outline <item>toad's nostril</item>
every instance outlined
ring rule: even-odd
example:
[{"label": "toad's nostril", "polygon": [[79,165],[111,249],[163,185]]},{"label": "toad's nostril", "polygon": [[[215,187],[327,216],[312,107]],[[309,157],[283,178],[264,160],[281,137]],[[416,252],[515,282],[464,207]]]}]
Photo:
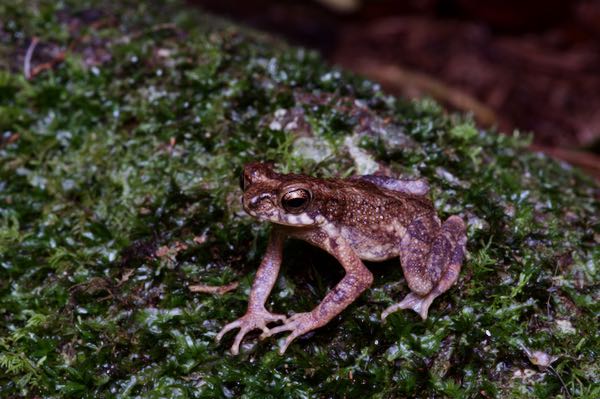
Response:
[{"label": "toad's nostril", "polygon": [[251,198],[248,202],[248,206],[253,209],[257,208],[262,201],[269,198],[269,195],[267,194],[260,194],[262,195],[255,196]]},{"label": "toad's nostril", "polygon": [[259,197],[257,196],[252,198],[251,198],[248,204],[250,208],[256,208],[257,205],[259,201]]}]

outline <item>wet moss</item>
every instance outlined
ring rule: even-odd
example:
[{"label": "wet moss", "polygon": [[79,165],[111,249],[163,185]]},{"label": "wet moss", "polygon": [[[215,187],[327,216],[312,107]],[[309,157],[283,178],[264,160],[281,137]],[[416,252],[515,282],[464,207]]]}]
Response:
[{"label": "wet moss", "polygon": [[[0,396],[89,397],[437,397],[599,397],[598,279],[600,228],[597,184],[570,167],[527,150],[528,137],[517,133],[507,136],[479,130],[468,117],[448,114],[431,100],[413,102],[388,96],[375,84],[325,65],[315,54],[187,9],[175,1],[145,4],[134,2],[17,1],[0,4],[0,370]],[[244,162],[274,159],[282,170],[343,177],[376,164],[400,175],[425,177],[430,181],[434,201],[442,217],[459,213],[469,224],[468,257],[457,286],[436,301],[426,322],[409,312],[394,313],[385,325],[379,322],[380,311],[408,293],[396,260],[371,266],[376,278],[373,287],[329,325],[295,342],[283,357],[276,353],[276,340],[261,341],[249,336],[239,357],[227,355],[227,344],[216,345],[213,338],[223,324],[243,314],[252,277],[264,249],[268,229],[241,213],[236,177]],[[334,259],[303,244],[291,243],[286,249],[284,269],[268,305],[279,313],[311,309],[342,275]],[[239,279],[239,289],[219,297],[188,292],[188,284],[225,284]],[[537,349],[556,357],[550,367],[535,366],[526,354]],[[30,58],[31,79],[24,78],[24,67],[33,37],[38,41]]]}]

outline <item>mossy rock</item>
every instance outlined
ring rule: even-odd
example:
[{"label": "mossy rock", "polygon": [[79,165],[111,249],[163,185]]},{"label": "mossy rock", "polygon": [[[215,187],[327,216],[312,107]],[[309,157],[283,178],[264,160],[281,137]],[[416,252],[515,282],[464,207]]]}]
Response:
[{"label": "mossy rock", "polygon": [[[18,1],[0,3],[0,397],[380,397],[600,397],[598,313],[600,248],[598,185],[572,168],[526,149],[527,137],[479,130],[467,116],[449,114],[430,100],[415,102],[386,95],[378,85],[325,65],[315,54],[190,10],[177,2]],[[376,278],[372,288],[327,326],[293,343],[283,357],[277,353],[277,340],[248,336],[239,356],[228,355],[231,334],[218,346],[213,339],[222,326],[243,314],[252,277],[264,250],[268,228],[242,213],[239,203],[238,174],[244,162],[273,159],[280,170],[339,177],[381,169],[396,175],[428,178],[440,217],[456,214],[468,221],[468,256],[457,285],[435,301],[425,322],[410,310],[392,314],[385,325],[380,322],[380,311],[408,293],[397,260],[369,266]],[[343,271],[331,257],[302,243],[292,242],[286,248],[283,271],[268,305],[275,312],[290,313],[311,309],[339,279]],[[190,293],[189,284],[220,285],[240,280],[240,289],[223,295]],[[543,354],[551,356],[552,364],[544,368]]]}]

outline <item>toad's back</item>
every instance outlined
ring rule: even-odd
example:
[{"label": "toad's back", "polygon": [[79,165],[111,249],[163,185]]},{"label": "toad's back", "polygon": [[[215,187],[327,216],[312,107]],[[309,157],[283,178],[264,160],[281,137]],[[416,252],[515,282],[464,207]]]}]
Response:
[{"label": "toad's back", "polygon": [[377,186],[369,182],[350,180],[329,180],[320,182],[319,186],[323,191],[314,197],[324,201],[316,208],[329,223],[330,228],[339,232],[342,237],[347,240],[362,259],[375,261],[388,259],[399,255],[399,243],[412,222],[421,218],[435,218],[435,214],[432,204],[426,197],[388,190]]}]

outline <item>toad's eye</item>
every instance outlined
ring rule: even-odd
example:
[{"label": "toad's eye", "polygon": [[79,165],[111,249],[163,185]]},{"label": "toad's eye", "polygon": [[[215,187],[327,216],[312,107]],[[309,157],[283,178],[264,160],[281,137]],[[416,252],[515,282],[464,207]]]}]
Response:
[{"label": "toad's eye", "polygon": [[281,197],[281,203],[283,207],[287,212],[292,213],[300,213],[305,210],[310,203],[312,196],[311,192],[309,190],[301,188],[297,188],[289,191]]}]

